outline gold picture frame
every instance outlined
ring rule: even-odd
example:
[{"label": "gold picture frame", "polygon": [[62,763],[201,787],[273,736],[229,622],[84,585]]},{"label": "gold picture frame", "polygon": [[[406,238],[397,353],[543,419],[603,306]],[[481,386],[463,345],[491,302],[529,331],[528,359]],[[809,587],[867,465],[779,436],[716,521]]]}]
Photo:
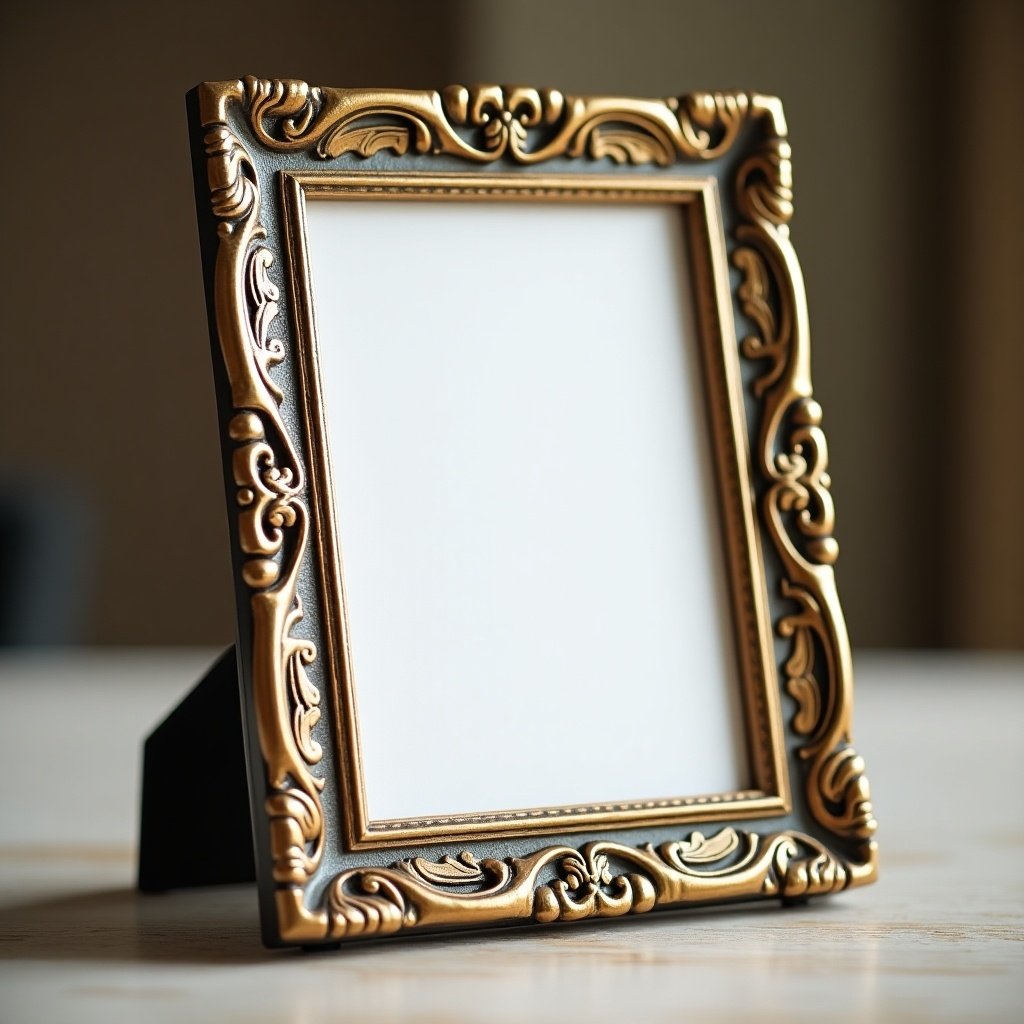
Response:
[{"label": "gold picture frame", "polygon": [[[248,79],[201,85],[190,97],[200,216],[239,600],[239,657],[264,938],[268,945],[315,945],[399,933],[603,917],[688,905],[761,898],[800,899],[870,882],[876,875],[875,825],[862,761],[851,745],[852,668],[833,570],[837,553],[821,412],[810,385],[806,301],[788,226],[792,213],[791,155],[780,101],[754,93],[696,93],[667,101],[578,96],[522,87],[452,87],[439,92],[314,88],[301,81]],[[737,644],[753,785],[737,793],[374,822],[364,806],[359,741],[317,360],[316,330],[304,220],[305,202],[315,195],[361,200],[602,202],[679,204],[687,223]]]}]

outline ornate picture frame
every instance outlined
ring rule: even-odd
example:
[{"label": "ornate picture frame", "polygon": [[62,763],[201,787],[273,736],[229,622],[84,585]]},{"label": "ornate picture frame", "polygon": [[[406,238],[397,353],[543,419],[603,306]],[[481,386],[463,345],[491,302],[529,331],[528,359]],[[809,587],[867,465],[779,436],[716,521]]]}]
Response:
[{"label": "ornate picture frame", "polygon": [[[767,898],[797,900],[871,882],[877,873],[875,826],[863,761],[851,746],[852,666],[833,570],[837,552],[821,410],[811,393],[806,302],[788,225],[793,211],[790,148],[780,101],[748,93],[696,93],[668,100],[565,96],[554,90],[484,86],[430,92],[317,88],[300,81],[247,79],[200,85],[189,97],[199,218],[219,402],[239,614],[238,653],[264,942],[309,946],[384,935],[606,917],[682,906]],[[688,226],[704,371],[744,700],[753,785],[729,794],[375,822],[362,805],[358,734],[317,361],[316,328],[303,209],[317,192],[425,201],[445,199],[676,203]]]}]

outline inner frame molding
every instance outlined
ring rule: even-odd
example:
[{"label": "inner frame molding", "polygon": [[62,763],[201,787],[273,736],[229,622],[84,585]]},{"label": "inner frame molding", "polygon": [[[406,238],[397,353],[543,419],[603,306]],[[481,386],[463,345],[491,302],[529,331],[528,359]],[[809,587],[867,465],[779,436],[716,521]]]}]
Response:
[{"label": "inner frame molding", "polygon": [[[280,175],[298,352],[301,365],[310,458],[310,501],[319,538],[321,594],[332,632],[324,669],[340,702],[337,742],[346,846],[351,850],[442,840],[449,843],[529,831],[552,832],[764,817],[788,813],[791,807],[781,731],[777,681],[761,555],[750,493],[749,460],[737,351],[727,339],[735,338],[717,182],[714,178],[664,179],[568,175],[458,175],[286,172]],[[372,821],[368,812],[347,620],[339,525],[334,508],[327,426],[318,361],[319,348],[306,225],[306,202],[311,201],[417,201],[669,204],[677,206],[692,268],[692,288],[698,311],[705,419],[712,442],[719,518],[722,522],[736,660],[740,670],[746,755],[753,777],[750,789],[617,803],[517,808],[499,811]]]},{"label": "inner frame molding", "polygon": [[[269,945],[312,945],[403,932],[615,916],[677,906],[759,898],[801,899],[871,882],[877,873],[876,828],[863,761],[851,745],[852,665],[833,570],[838,551],[821,409],[811,395],[806,300],[788,225],[793,213],[791,154],[780,102],[754,93],[694,93],[669,101],[575,96],[524,87],[454,86],[442,91],[317,89],[302,81],[249,78],[200,86],[190,97],[200,218],[239,607],[239,656],[264,940]],[[727,537],[750,528],[753,543],[741,545],[752,580],[755,608],[733,609],[738,624],[758,622],[761,628],[741,630],[740,658],[763,683],[744,688],[770,710],[753,716],[777,729],[751,761],[760,790],[716,803],[665,808],[585,808],[587,830],[631,827],[620,843],[600,836],[580,845],[580,822],[559,807],[534,830],[558,834],[537,845],[502,821],[459,821],[455,846],[445,828],[409,822],[382,828],[350,811],[333,820],[337,791],[356,792],[346,756],[338,756],[341,787],[324,761],[324,744],[355,751],[342,677],[337,708],[321,699],[347,641],[330,609],[341,605],[321,567],[331,564],[333,538],[315,439],[320,410],[297,398],[297,384],[315,377],[303,344],[302,281],[293,282],[295,337],[284,325],[278,262],[296,273],[299,237],[284,209],[306,188],[337,187],[338,175],[378,174],[394,187],[422,187],[418,174],[450,174],[482,188],[565,188],[565,173],[586,175],[586,187],[645,194],[672,189],[703,228],[712,273],[695,289],[702,326],[718,324],[722,371],[740,401],[710,401],[716,436],[734,438],[738,485],[748,500],[727,498],[723,509],[744,508],[747,524],[726,525]],[[401,846],[427,839],[418,828],[433,829],[430,855],[359,856],[359,844]],[[665,832],[682,824],[711,823],[713,831]],[[350,853],[328,850],[340,828]],[[738,573],[733,539],[728,540],[730,574]],[[787,770],[798,795],[787,810]],[[496,841],[516,834],[515,852]]]}]

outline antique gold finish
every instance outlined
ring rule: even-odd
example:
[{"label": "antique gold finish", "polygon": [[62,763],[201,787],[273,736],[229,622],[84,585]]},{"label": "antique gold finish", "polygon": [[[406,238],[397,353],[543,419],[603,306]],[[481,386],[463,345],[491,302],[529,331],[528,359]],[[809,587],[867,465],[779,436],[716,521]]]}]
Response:
[{"label": "antique gold finish", "polygon": [[[529,920],[544,923],[645,913],[655,908],[758,896],[797,898],[836,892],[864,880],[861,871],[838,860],[820,843],[806,835],[790,832],[761,836],[726,827],[710,837],[694,831],[687,841],[635,848],[600,840],[578,849],[551,845],[524,858],[478,861],[466,854],[436,863],[414,858],[387,868],[356,869],[339,875],[329,886],[323,922],[331,939],[392,933],[404,928],[438,928],[466,923],[469,915],[480,924]],[[556,864],[557,878],[541,883],[541,870]],[[626,865],[626,872],[615,874],[615,862]],[[469,894],[453,889],[473,886]]]},{"label": "antique gold finish", "polygon": [[[870,882],[876,874],[875,826],[863,763],[850,744],[853,672],[832,569],[837,555],[821,410],[811,392],[806,307],[800,271],[789,235],[792,201],[790,149],[779,101],[751,93],[695,94],[667,101],[564,96],[556,91],[486,86],[430,92],[319,89],[298,81],[246,80],[203,85],[199,93],[212,211],[219,227],[213,281],[216,330],[233,412],[229,423],[241,578],[249,594],[251,685],[259,751],[264,761],[277,935],[283,943],[311,943],[404,930],[609,916],[671,906],[745,898],[816,895]],[[765,366],[752,387],[758,433],[751,453],[736,360],[705,360],[712,419],[720,442],[719,485],[738,489],[725,503],[731,574],[757,585],[732,588],[747,680],[761,675],[762,685],[748,686],[748,713],[759,728],[777,728],[780,713],[769,630],[791,643],[783,668],[786,691],[797,704],[790,735],[815,836],[788,827],[764,834],[725,826],[710,836],[692,831],[686,840],[637,847],[600,840],[579,847],[555,843],[521,858],[479,859],[467,853],[349,869],[319,880],[325,845],[322,752],[315,736],[322,695],[306,673],[318,658],[314,644],[295,633],[304,613],[297,586],[314,538],[322,565],[335,556],[325,464],[316,449],[319,408],[307,407],[306,434],[314,438],[311,493],[302,466],[309,439],[292,435],[281,412],[286,399],[273,382],[271,369],[292,353],[270,334],[280,298],[261,214],[260,176],[247,144],[270,152],[300,154],[306,169],[281,182],[294,212],[298,189],[337,188],[338,177],[309,172],[310,164],[347,157],[345,182],[358,179],[350,160],[387,150],[399,157],[440,154],[471,166],[501,162],[522,168],[514,183],[473,172],[473,184],[535,198],[566,184],[525,170],[552,159],[689,167],[686,178],[661,174],[615,178],[614,189],[662,203],[672,190],[703,214],[690,220],[694,231],[703,333],[730,338],[733,305],[713,186],[692,166],[720,158],[734,162],[720,177],[737,211],[731,259],[742,279],[734,299],[753,329],[739,346],[745,359]],[[785,770],[779,737],[759,735],[755,767],[763,815],[785,809]],[[344,666],[339,684],[342,788],[358,792],[358,736]],[[656,808],[647,823],[740,818],[747,794],[729,794],[718,804]],[[758,535],[767,535],[782,571],[775,617],[759,594],[766,577]],[[325,616],[324,632],[334,660],[347,664],[344,622]],[[459,822],[458,834],[507,835],[514,829],[491,816],[478,832]],[[602,827],[623,823],[637,808],[605,808]],[[383,188],[422,188],[422,180],[390,173]],[[296,282],[297,323],[310,315]],[[464,195],[469,173],[454,176],[451,186]],[[288,241],[293,259],[301,240],[292,228]],[[540,825],[570,829],[567,816]],[[613,187],[588,175],[590,187]],[[312,530],[306,493],[314,502]]]},{"label": "antique gold finish", "polygon": [[[597,97],[568,97],[555,90],[491,85],[451,86],[439,93],[404,90],[351,90],[311,87],[300,81],[269,81],[248,77],[242,82],[228,84],[222,103],[234,98],[248,106],[253,133],[260,144],[279,151],[300,150],[326,160],[351,151],[367,158],[383,148],[400,154],[413,153],[447,154],[483,164],[507,156],[522,164],[537,164],[556,157],[610,157],[617,162],[671,164],[678,159],[714,159],[732,146],[752,103],[746,93],[692,94],[677,100],[660,101]],[[474,146],[458,128],[482,128],[483,146]],[[528,146],[528,129],[543,128],[543,143],[535,147]],[[378,123],[385,116],[397,123]]]},{"label": "antique gold finish", "polygon": [[[753,387],[761,403],[761,429],[757,453],[759,474],[769,483],[762,505],[767,530],[785,567],[781,595],[797,604],[799,610],[782,618],[776,627],[780,636],[794,639],[793,651],[785,666],[787,691],[799,703],[793,729],[807,740],[798,753],[810,763],[804,790],[816,820],[831,832],[854,840],[869,840],[876,828],[863,762],[850,745],[852,706],[852,668],[849,643],[837,595],[833,568],[839,549],[833,536],[834,520],[821,407],[812,397],[806,302],[800,270],[787,225],[793,214],[791,148],[783,137],[770,137],[759,151],[747,158],[737,173],[736,202],[745,220],[735,231],[742,246],[733,253],[733,262],[745,275],[737,297],[758,331],[741,343],[746,358],[766,361],[769,366]],[[827,689],[814,674],[816,642],[823,651]],[[780,111],[774,117],[777,136],[785,135]]]}]

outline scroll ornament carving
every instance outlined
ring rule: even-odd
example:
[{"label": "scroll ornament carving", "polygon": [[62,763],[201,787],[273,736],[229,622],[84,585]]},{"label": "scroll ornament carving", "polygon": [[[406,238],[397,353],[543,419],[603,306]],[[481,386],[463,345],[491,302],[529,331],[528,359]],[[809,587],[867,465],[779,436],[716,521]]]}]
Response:
[{"label": "scroll ornament carving", "polygon": [[[251,591],[253,642],[251,654],[260,749],[267,767],[267,798],[279,932],[286,941],[304,942],[458,924],[569,920],[634,913],[696,901],[748,897],[800,898],[839,890],[875,876],[874,822],[863,762],[849,744],[852,675],[832,572],[837,553],[821,410],[811,396],[805,303],[798,264],[788,235],[793,202],[790,151],[780,106],[770,98],[740,93],[701,93],[664,101],[577,97],[523,87],[455,86],[440,92],[319,89],[298,81],[245,78],[202,98],[211,203],[220,237],[214,274],[217,327],[236,414],[230,423],[243,579]],[[280,300],[261,223],[258,176],[244,145],[227,125],[227,104],[241,105],[256,141],[274,151],[302,150],[324,160],[353,155],[443,153],[481,164],[504,159],[521,165],[582,156],[634,164],[713,160],[728,152],[747,125],[759,125],[764,142],[735,172],[735,198],[740,217],[732,258],[742,277],[736,296],[753,329],[740,345],[744,357],[765,366],[752,385],[761,416],[754,468],[762,483],[763,522],[785,569],[780,591],[793,608],[775,625],[793,644],[784,668],[786,689],[797,705],[792,728],[800,738],[807,802],[817,823],[859,849],[855,860],[842,861],[814,837],[789,830],[763,836],[726,827],[710,837],[694,831],[686,840],[638,848],[601,840],[577,849],[551,845],[523,858],[477,861],[469,854],[344,871],[329,881],[320,906],[307,907],[304,890],[320,868],[325,834],[315,728],[320,717],[320,692],[307,673],[316,660],[315,646],[295,633],[304,614],[296,585],[306,552],[309,526],[301,464],[280,412],[282,394],[270,372],[285,356],[284,344],[270,335]]]},{"label": "scroll ornament carving", "polygon": [[483,164],[506,158],[520,164],[535,164],[558,157],[608,157],[617,163],[655,163],[665,167],[680,158],[711,160],[730,149],[750,112],[750,98],[744,93],[696,93],[677,100],[628,100],[599,97],[569,97],[556,90],[514,86],[450,86],[438,94],[396,89],[352,91],[317,88],[295,80],[265,80],[248,77],[238,87],[238,98],[247,105],[252,128],[260,143],[276,150],[306,149],[325,161],[351,152],[366,157],[386,148],[396,153],[449,154]]},{"label": "scroll ornament carving", "polygon": [[833,574],[839,548],[833,536],[835,512],[830,490],[827,444],[821,427],[822,412],[811,391],[806,305],[799,268],[788,232],[793,209],[790,147],[783,138],[771,136],[738,169],[736,201],[744,220],[735,232],[741,244],[732,255],[743,277],[736,296],[755,331],[743,340],[741,350],[748,359],[765,362],[766,369],[753,383],[753,392],[761,401],[761,427],[755,456],[765,487],[762,500],[767,531],[785,567],[780,594],[797,606],[777,622],[777,632],[794,643],[784,667],[785,684],[797,707],[792,723],[795,734],[807,738],[797,753],[806,764],[805,790],[814,818],[829,831],[860,844],[865,859],[874,859],[872,840],[876,827],[864,763],[850,745],[852,667]]},{"label": "scroll ornament carving", "polygon": [[323,753],[312,732],[320,716],[320,694],[306,673],[316,656],[315,645],[293,634],[304,613],[295,586],[307,546],[308,512],[301,497],[304,487],[302,470],[279,410],[283,396],[270,377],[270,369],[284,358],[284,344],[269,334],[278,310],[279,291],[269,275],[274,256],[260,242],[266,234],[259,220],[260,193],[257,177],[245,147],[224,123],[207,124],[206,144],[212,207],[219,220],[220,243],[215,264],[215,302],[218,331],[236,412],[228,427],[235,446],[232,463],[236,491],[238,543],[245,557],[241,577],[250,589],[254,640],[251,654],[260,745],[268,770],[267,814],[270,819],[274,878],[280,883],[302,886],[316,873],[322,854],[324,831],[320,793],[325,782],[311,771]]},{"label": "scroll ornament carving", "polygon": [[687,841],[637,848],[601,840],[578,849],[552,845],[527,857],[477,862],[467,852],[434,865],[419,858],[387,868],[360,868],[340,874],[330,885],[322,925],[330,939],[385,934],[409,928],[439,928],[459,922],[471,908],[476,921],[494,923],[531,919],[543,923],[646,913],[654,908],[730,896],[764,895],[796,899],[841,890],[853,881],[849,869],[814,839],[798,833],[785,832],[764,836],[727,827],[709,837],[695,831]]}]

